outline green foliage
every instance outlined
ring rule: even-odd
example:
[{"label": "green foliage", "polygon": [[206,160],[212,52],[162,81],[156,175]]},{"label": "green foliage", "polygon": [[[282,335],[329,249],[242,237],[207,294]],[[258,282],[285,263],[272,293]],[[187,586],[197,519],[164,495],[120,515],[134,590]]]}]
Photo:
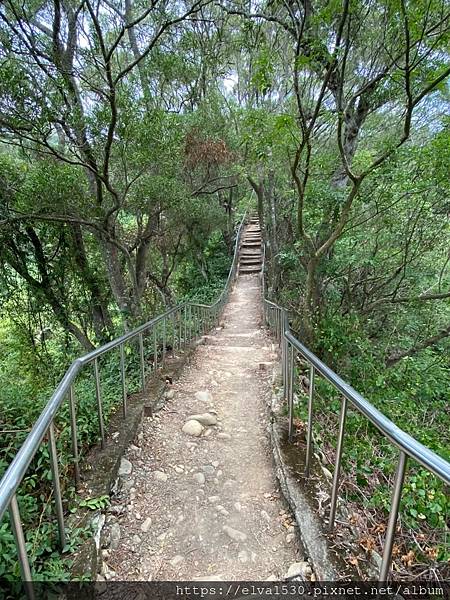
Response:
[{"label": "green foliage", "polygon": [[178,277],[177,284],[181,295],[188,299],[196,300],[201,303],[209,303],[216,299],[219,293],[221,292],[230,268],[231,262],[226,246],[222,237],[216,234],[210,237],[206,246],[202,253],[200,260],[191,260],[186,262]]}]

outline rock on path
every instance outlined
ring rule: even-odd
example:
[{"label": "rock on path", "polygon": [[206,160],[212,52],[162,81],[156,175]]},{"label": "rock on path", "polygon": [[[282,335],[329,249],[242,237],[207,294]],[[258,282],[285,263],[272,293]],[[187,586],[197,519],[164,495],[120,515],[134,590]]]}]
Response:
[{"label": "rock on path", "polygon": [[[307,571],[303,556],[294,539],[285,537],[292,532],[293,522],[280,497],[266,431],[265,399],[270,390],[270,373],[259,370],[259,364],[276,360],[270,350],[270,342],[261,326],[260,294],[257,276],[240,276],[223,315],[224,327],[211,332],[206,343],[197,347],[190,364],[185,367],[179,380],[173,383],[174,394],[160,413],[143,420],[143,434],[128,451],[122,470],[125,477],[121,491],[113,500],[111,512],[117,504],[125,508],[117,516],[121,534],[120,544],[115,550],[107,549],[105,554],[110,580],[197,580],[216,579],[233,580],[281,578],[288,573]],[[132,473],[132,486],[128,482]]]}]

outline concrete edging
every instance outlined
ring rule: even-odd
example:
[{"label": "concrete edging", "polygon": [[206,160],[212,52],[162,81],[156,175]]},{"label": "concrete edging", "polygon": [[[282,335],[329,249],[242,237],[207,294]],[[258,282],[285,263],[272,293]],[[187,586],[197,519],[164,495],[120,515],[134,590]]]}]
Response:
[{"label": "concrete edging", "polygon": [[[81,497],[92,498],[108,496],[113,492],[118,480],[118,476],[121,460],[127,448],[138,434],[143,418],[153,412],[158,412],[164,405],[164,394],[166,390],[165,376],[169,376],[175,379],[188,362],[198,342],[189,347],[182,356],[174,359],[167,358],[164,366],[149,378],[144,391],[133,395],[128,400],[128,410],[125,419],[119,410],[112,418],[109,429],[113,432],[108,435],[104,449],[97,446],[91,449],[82,466],[82,478]],[[100,536],[105,523],[105,516],[101,510],[78,509],[76,513],[69,518],[67,524],[70,529],[90,527],[91,534],[72,555],[73,563],[71,570],[72,576],[78,578],[87,576],[90,581],[96,581],[103,562]]]}]

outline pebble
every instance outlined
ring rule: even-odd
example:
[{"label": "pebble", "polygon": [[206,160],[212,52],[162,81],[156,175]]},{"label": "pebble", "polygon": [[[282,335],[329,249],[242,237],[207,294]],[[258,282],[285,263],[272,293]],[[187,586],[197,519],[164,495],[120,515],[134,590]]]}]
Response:
[{"label": "pebble", "polygon": [[109,580],[116,576],[116,572],[105,563],[103,563],[102,568],[102,573],[105,579],[105,580]]},{"label": "pebble", "polygon": [[229,516],[229,512],[222,506],[221,505],[217,505],[216,507],[217,511],[221,513],[221,514],[225,516]]},{"label": "pebble", "polygon": [[183,433],[196,437],[199,437],[202,433],[204,428],[203,425],[196,420],[188,420],[184,425],[182,429]]},{"label": "pebble", "polygon": [[326,478],[330,480],[333,479],[333,474],[325,467],[321,465],[321,467],[322,471]]},{"label": "pebble", "polygon": [[207,498],[210,503],[215,503],[219,501],[220,499],[220,497],[218,496],[211,496]]},{"label": "pebble", "polygon": [[243,563],[246,563],[248,560],[249,559],[247,551],[243,550],[241,550],[238,554],[238,560]]},{"label": "pebble", "polygon": [[304,561],[298,562],[292,564],[289,568],[287,573],[285,577],[287,578],[298,577],[306,578],[307,576],[311,575],[312,571],[310,566],[308,562]]},{"label": "pebble", "polygon": [[161,471],[155,471],[154,474],[154,478],[159,481],[164,482],[166,482],[168,478],[168,475],[165,473]]},{"label": "pebble", "polygon": [[184,559],[184,557],[180,555],[176,555],[170,562],[170,564],[173,566],[171,567],[175,567],[181,563]]},{"label": "pebble", "polygon": [[195,473],[193,476],[193,478],[198,484],[203,485],[205,482],[205,477],[203,473]]},{"label": "pebble", "polygon": [[175,470],[176,473],[180,474],[184,473],[184,469],[178,466],[176,466],[174,470]]},{"label": "pebble", "polygon": [[214,475],[215,471],[214,467],[210,465],[205,465],[201,467],[202,471],[208,475]]},{"label": "pebble", "polygon": [[175,390],[171,389],[165,392],[164,397],[169,400],[174,398],[175,394]]},{"label": "pebble", "polygon": [[194,420],[202,424],[202,425],[209,426],[216,425],[217,423],[217,417],[214,415],[210,413],[206,412],[207,413],[192,415],[188,417],[188,421],[190,420]]},{"label": "pebble", "polygon": [[152,523],[152,519],[149,517],[147,517],[140,527],[141,531],[145,532],[145,533],[149,531],[150,528]]},{"label": "pebble", "polygon": [[211,465],[212,463],[212,467],[213,465],[216,469],[219,466],[220,462],[218,461],[212,461]]},{"label": "pebble", "polygon": [[212,395],[207,391],[199,391],[195,393],[195,397],[197,401],[207,403],[212,403]]},{"label": "pebble", "polygon": [[118,515],[122,514],[125,510],[125,507],[122,505],[113,505],[109,507],[108,512],[112,514]]},{"label": "pebble", "polygon": [[286,535],[286,541],[288,544],[293,542],[295,538],[295,534],[291,533]]},{"label": "pebble", "polygon": [[118,474],[121,477],[130,475],[132,472],[132,463],[128,460],[122,456],[119,469]]},{"label": "pebble", "polygon": [[116,522],[115,522],[111,524],[110,529],[110,548],[113,550],[117,549],[120,543],[121,533],[120,525]]},{"label": "pebble", "polygon": [[237,542],[242,542],[246,541],[247,537],[248,536],[244,533],[225,525],[224,527],[223,525],[223,531],[233,540]]},{"label": "pebble", "polygon": [[231,435],[230,434],[225,432],[222,432],[217,435],[218,439],[231,439]]},{"label": "pebble", "polygon": [[234,503],[234,505],[235,509],[239,512],[241,512],[242,508],[242,505],[238,502]]}]

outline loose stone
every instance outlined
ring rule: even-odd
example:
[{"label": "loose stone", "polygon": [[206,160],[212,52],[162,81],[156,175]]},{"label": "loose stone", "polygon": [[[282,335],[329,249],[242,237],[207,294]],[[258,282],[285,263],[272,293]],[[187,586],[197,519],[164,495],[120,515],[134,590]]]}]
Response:
[{"label": "loose stone", "polygon": [[175,567],[181,563],[184,559],[184,557],[180,555],[176,555],[170,562],[170,564],[174,567]]},{"label": "loose stone", "polygon": [[214,467],[210,465],[205,465],[201,467],[203,472],[207,474],[208,475],[214,475],[215,471]]},{"label": "loose stone", "polygon": [[122,456],[121,460],[118,475],[122,477],[130,475],[132,472],[132,463],[128,460]]},{"label": "loose stone", "polygon": [[140,528],[144,533],[148,532],[150,528],[152,523],[152,519],[149,517],[147,517],[143,523],[142,523]]},{"label": "loose stone", "polygon": [[238,560],[243,563],[246,563],[248,560],[248,555],[247,551],[243,550],[241,550],[238,554]]},{"label": "loose stone", "polygon": [[154,474],[154,478],[159,481],[164,482],[166,482],[168,478],[168,475],[165,473],[161,471],[155,471]]},{"label": "loose stone", "polygon": [[195,397],[199,402],[210,403],[212,402],[212,395],[207,391],[199,391],[195,393]]},{"label": "loose stone", "polygon": [[248,536],[244,533],[225,525],[224,527],[223,525],[223,531],[234,541],[238,542],[242,542],[246,541],[247,537]]},{"label": "loose stone", "polygon": [[196,437],[199,437],[202,433],[204,428],[201,423],[196,420],[188,420],[184,425],[182,429],[183,433]]},{"label": "loose stone", "polygon": [[290,566],[286,575],[286,578],[299,577],[305,578],[311,574],[311,568],[308,562],[304,561],[294,563]]},{"label": "loose stone", "polygon": [[111,524],[110,531],[110,548],[113,550],[117,549],[120,543],[121,536],[121,532],[120,525],[116,522],[115,522]]},{"label": "loose stone", "polygon": [[193,476],[193,478],[198,484],[203,485],[205,482],[205,477],[203,473],[195,473]]},{"label": "loose stone", "polygon": [[209,426],[216,425],[217,423],[217,417],[214,415],[207,412],[205,413],[192,415],[188,417],[188,420],[193,420],[197,421],[203,425],[205,426]]}]

